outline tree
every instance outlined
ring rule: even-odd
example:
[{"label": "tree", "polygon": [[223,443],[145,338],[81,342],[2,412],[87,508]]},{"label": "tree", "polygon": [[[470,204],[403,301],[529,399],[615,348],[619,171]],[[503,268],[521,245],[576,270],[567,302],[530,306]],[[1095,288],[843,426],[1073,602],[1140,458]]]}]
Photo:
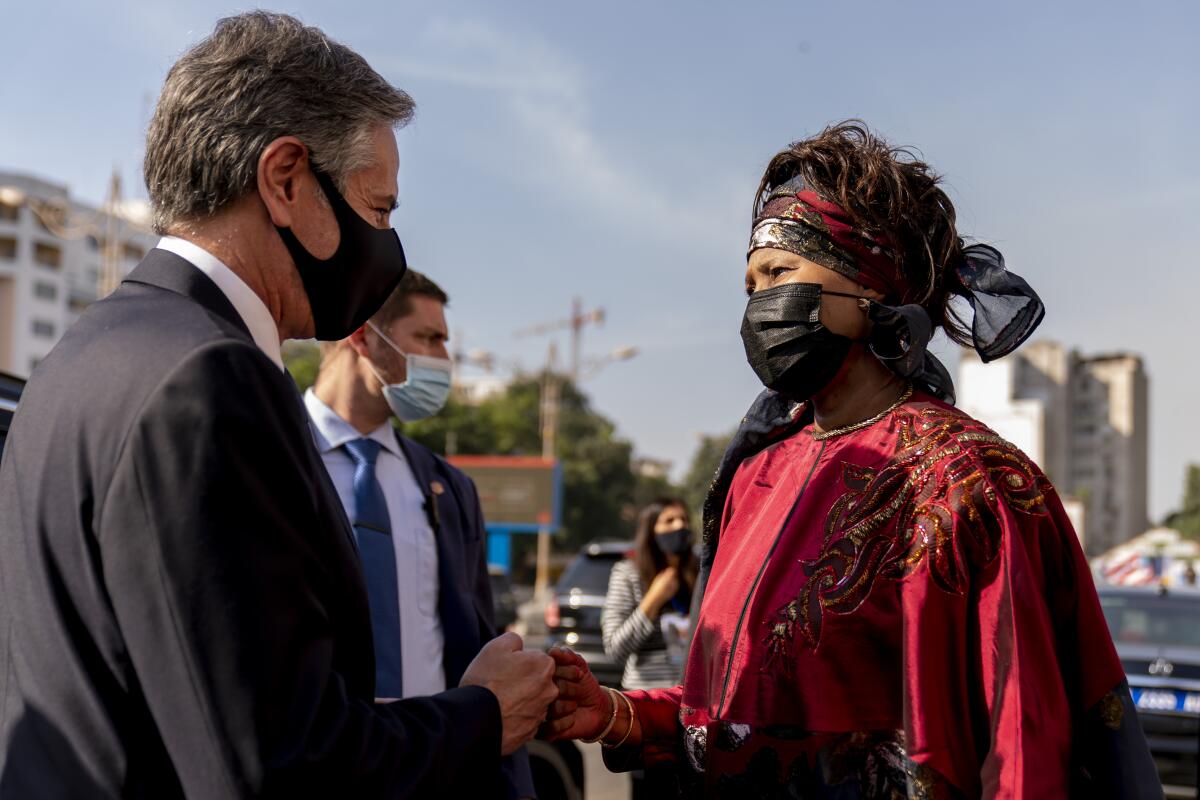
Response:
[{"label": "tree", "polygon": [[315,381],[321,359],[320,347],[315,342],[309,341],[292,341],[285,342],[282,354],[285,365],[302,393],[309,388]]},{"label": "tree", "polygon": [[1179,531],[1181,535],[1191,538],[1200,538],[1200,465],[1190,464],[1187,469],[1182,507],[1168,516],[1164,521],[1165,525]]},{"label": "tree", "polygon": [[733,436],[732,432],[721,435],[707,435],[702,437],[681,486],[682,495],[696,516],[698,528],[699,515],[709,488],[714,478],[721,459]]}]

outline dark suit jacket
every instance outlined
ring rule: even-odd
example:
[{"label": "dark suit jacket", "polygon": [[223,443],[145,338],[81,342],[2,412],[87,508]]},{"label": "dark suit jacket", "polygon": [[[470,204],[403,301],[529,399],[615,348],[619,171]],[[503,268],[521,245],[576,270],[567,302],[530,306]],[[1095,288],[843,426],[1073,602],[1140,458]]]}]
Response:
[{"label": "dark suit jacket", "polygon": [[475,686],[382,706],[374,705],[374,662],[367,599],[349,525],[308,432],[306,415],[292,380],[258,350],[231,304],[204,274],[173,254],[155,249],[111,297],[92,305],[35,372],[22,399],[0,466],[0,798],[454,797],[498,793],[501,725],[498,702],[489,691]]}]

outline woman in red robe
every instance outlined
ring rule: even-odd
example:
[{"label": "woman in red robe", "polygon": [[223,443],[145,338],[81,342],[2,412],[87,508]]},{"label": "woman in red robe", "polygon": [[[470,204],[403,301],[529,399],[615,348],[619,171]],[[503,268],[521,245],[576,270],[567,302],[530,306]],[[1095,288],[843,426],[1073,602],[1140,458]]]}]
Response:
[{"label": "woman in red robe", "polygon": [[[956,231],[954,209],[929,167],[856,123],[843,123],[784,150],[769,163],[756,198],[745,283],[749,299],[741,330],[749,362],[767,388],[747,415],[715,479],[705,510],[706,560],[696,630],[681,687],[622,693],[600,688],[576,653],[555,649],[560,692],[543,732],[548,738],[600,739],[610,769],[670,769],[685,796],[812,798],[1160,798],[1162,794],[1078,539],[1049,480],[1022,452],[954,407],[950,375],[925,348],[937,328],[990,361],[1014,350],[1041,323],[1042,301],[992,247],[965,244]],[[970,326],[950,306],[955,297],[971,305]]]}]

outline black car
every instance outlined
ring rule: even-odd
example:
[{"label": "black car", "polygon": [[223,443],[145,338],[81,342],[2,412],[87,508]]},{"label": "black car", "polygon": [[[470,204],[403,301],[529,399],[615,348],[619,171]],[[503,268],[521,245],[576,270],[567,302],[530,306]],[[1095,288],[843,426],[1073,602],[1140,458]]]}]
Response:
[{"label": "black car", "polygon": [[1100,598],[1107,621],[1126,673],[1142,725],[1168,796],[1179,797],[1197,797],[1197,756],[1200,749],[1200,592],[1189,590],[1101,587]]},{"label": "black car", "polygon": [[619,688],[624,665],[618,664],[604,652],[601,623],[604,604],[609,578],[613,565],[630,554],[633,543],[626,541],[612,542],[594,542],[584,547],[566,569],[555,588],[554,596],[545,611],[545,619],[548,629],[548,646],[564,645],[579,653],[587,662],[592,672],[602,684]]}]

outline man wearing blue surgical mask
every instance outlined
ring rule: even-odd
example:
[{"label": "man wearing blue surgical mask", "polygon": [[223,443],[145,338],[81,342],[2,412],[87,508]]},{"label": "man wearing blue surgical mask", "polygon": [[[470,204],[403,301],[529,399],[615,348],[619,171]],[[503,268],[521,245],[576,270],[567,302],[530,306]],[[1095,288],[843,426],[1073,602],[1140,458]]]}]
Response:
[{"label": "man wearing blue surgical mask", "polygon": [[[494,635],[483,520],[476,490],[469,478],[432,452],[400,434],[390,421],[412,422],[438,413],[450,391],[451,367],[447,352],[446,293],[430,279],[411,268],[377,313],[344,340],[323,344],[323,361],[315,383],[305,397],[315,442],[355,532],[367,585],[376,655],[376,689],[379,701],[435,694],[458,684],[468,663]],[[509,798],[534,796],[527,755],[523,749],[503,763]]]}]

